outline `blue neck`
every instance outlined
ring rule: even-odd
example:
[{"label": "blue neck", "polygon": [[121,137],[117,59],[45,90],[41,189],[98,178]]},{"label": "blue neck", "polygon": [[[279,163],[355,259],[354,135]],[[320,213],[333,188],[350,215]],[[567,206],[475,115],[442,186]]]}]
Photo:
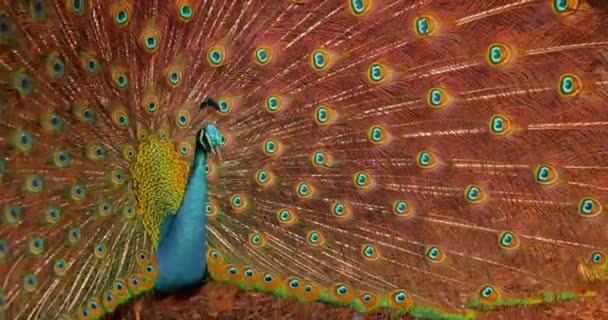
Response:
[{"label": "blue neck", "polygon": [[190,174],[183,199],[180,207],[176,215],[164,220],[161,229],[161,237],[157,251],[158,265],[158,276],[153,289],[162,292],[173,292],[200,284],[204,278],[206,270],[206,247],[205,238],[206,234],[205,225],[206,221],[205,214],[205,208],[207,201],[207,184],[205,166],[208,155],[197,142],[194,161],[190,170]]}]

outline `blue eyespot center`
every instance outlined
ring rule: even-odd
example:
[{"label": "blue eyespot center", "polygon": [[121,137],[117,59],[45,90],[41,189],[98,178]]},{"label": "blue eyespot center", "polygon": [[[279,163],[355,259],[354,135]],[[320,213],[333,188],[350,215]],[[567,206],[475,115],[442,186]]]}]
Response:
[{"label": "blue eyespot center", "polygon": [[299,283],[300,284],[298,280],[293,279],[293,280],[290,281],[289,285],[291,288],[295,288],[299,287]]},{"label": "blue eyespot center", "polygon": [[192,9],[191,7],[187,5],[182,5],[180,9],[180,15],[184,18],[190,18],[192,15]]},{"label": "blue eyespot center", "polygon": [[377,65],[378,64],[373,64],[370,69],[370,73],[372,80],[376,81],[380,81],[382,78],[382,70],[381,66]]},{"label": "blue eyespot center", "polygon": [[598,252],[597,252],[592,255],[592,262],[597,263],[599,263],[602,259],[602,254]]},{"label": "blue eyespot center", "polygon": [[401,291],[395,295],[395,300],[398,302],[404,302],[406,300],[407,296],[405,292]]},{"label": "blue eyespot center", "polygon": [[491,296],[494,291],[493,287],[487,286],[482,290],[482,296],[485,298],[487,298]]},{"label": "blue eyespot center", "polygon": [[506,246],[510,245],[513,241],[513,236],[509,233],[505,233],[502,238],[501,243]]},{"label": "blue eyespot center", "polygon": [[319,108],[317,112],[317,119],[321,122],[323,123],[327,121],[327,110],[324,108]]},{"label": "blue eyespot center", "polygon": [[353,9],[355,12],[355,13],[359,14],[363,12],[365,8],[365,6],[362,0],[351,0],[351,4]]},{"label": "blue eyespot center", "polygon": [[417,21],[417,29],[419,34],[422,35],[427,35],[429,32],[430,34],[430,29],[429,24],[427,18],[422,17],[424,18],[419,18]]},{"label": "blue eyespot center", "polygon": [[87,65],[90,72],[95,72],[97,68],[97,64],[96,60],[93,59],[89,60],[89,61]]}]

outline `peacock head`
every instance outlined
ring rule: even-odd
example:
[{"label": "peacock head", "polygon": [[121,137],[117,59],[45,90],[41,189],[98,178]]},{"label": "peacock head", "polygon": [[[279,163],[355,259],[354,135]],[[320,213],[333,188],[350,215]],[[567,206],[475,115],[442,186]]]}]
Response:
[{"label": "peacock head", "polygon": [[225,139],[215,124],[208,124],[201,129],[198,135],[198,141],[201,147],[208,153],[210,152],[219,156],[219,148],[224,145]]}]

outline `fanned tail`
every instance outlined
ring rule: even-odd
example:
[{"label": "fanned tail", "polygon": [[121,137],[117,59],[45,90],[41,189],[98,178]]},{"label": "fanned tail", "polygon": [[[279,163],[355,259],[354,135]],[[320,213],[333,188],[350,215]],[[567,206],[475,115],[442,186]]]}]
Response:
[{"label": "fanned tail", "polygon": [[[536,305],[595,295],[592,283],[607,279],[605,217],[602,204],[606,197],[606,118],[601,110],[606,101],[606,73],[604,68],[608,39],[601,31],[606,25],[606,11],[587,2],[536,1],[465,3],[453,1],[339,2],[323,1],[277,9],[277,18],[245,46],[255,56],[246,69],[269,75],[249,93],[225,93],[219,124],[229,136],[222,162],[212,170],[209,241],[214,248],[208,255],[212,277],[242,286],[306,300],[317,300],[346,305],[361,311],[382,307],[401,310],[419,318],[474,318],[475,310],[517,305]],[[269,44],[264,41],[276,32],[282,35]]]}]

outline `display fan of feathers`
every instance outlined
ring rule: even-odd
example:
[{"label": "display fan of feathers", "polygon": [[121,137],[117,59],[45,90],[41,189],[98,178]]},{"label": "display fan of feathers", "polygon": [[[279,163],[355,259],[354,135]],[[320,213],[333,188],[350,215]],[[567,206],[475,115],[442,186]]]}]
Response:
[{"label": "display fan of feathers", "polygon": [[505,0],[471,1],[445,0],[153,0],[1,0],[0,11],[0,311],[5,319],[99,319],[142,293],[176,293],[202,284],[204,279],[301,301],[333,304],[361,312],[388,309],[393,315],[436,319],[473,319],[514,307],[553,308],[566,300],[602,298],[601,284],[608,279],[608,239],[606,209],[608,199],[608,8],[599,0]]}]

